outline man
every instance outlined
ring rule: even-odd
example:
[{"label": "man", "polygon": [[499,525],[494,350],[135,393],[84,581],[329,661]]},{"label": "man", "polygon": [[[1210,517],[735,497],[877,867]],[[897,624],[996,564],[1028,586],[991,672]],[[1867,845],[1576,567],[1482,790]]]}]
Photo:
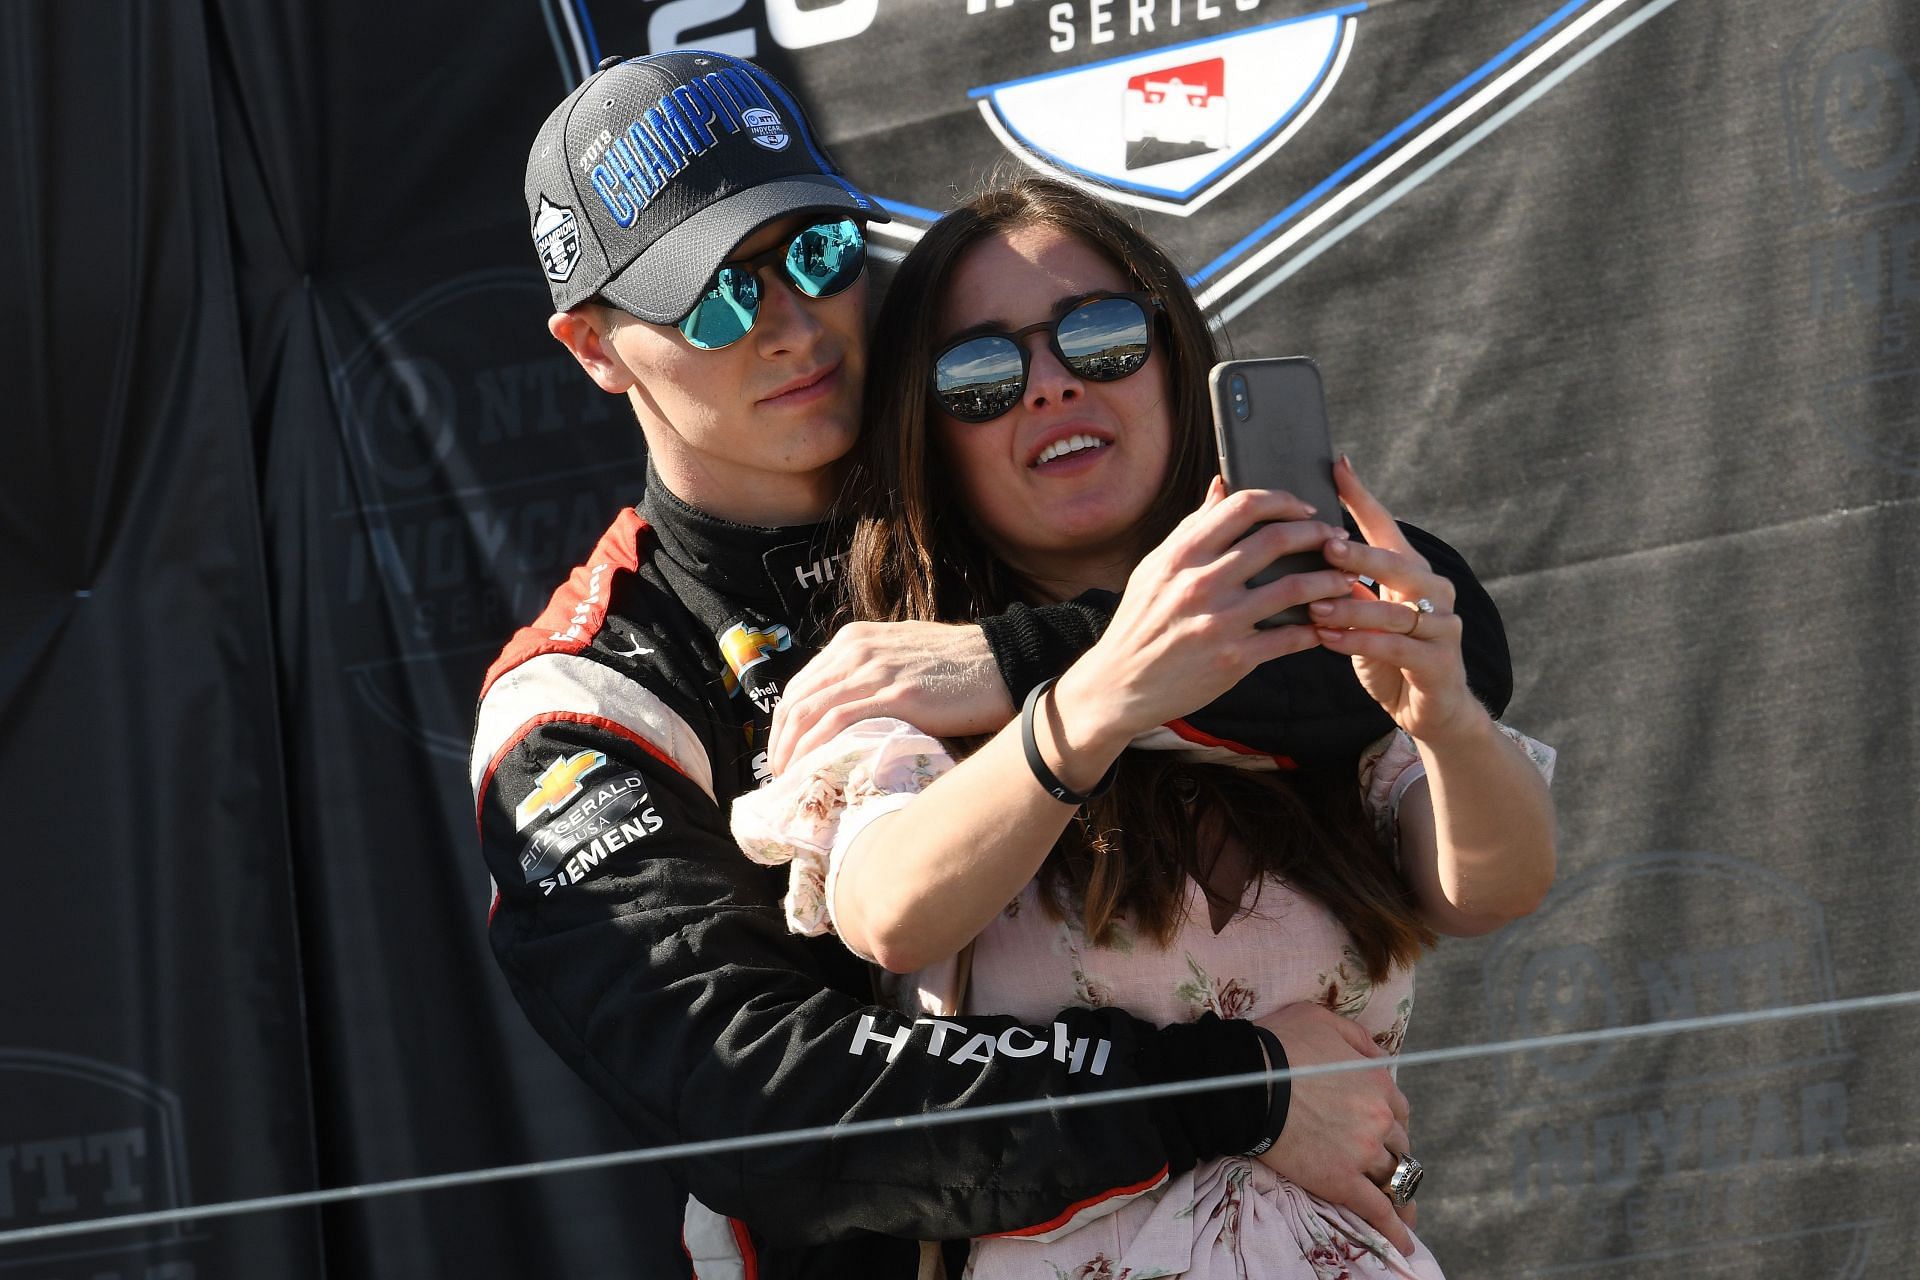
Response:
[{"label": "man", "polygon": [[[603,390],[628,397],[650,452],[647,491],[490,670],[478,710],[472,770],[483,847],[497,890],[488,928],[499,963],[537,1030],[650,1143],[690,1141],[1193,1079],[1377,1054],[1358,1030],[1320,1009],[1295,1009],[1269,1023],[1280,1038],[1218,1019],[1158,1030],[1112,1010],[1067,1010],[1048,1026],[1020,1027],[1007,1017],[917,1019],[873,1005],[868,973],[835,939],[791,936],[780,907],[785,874],[749,863],[729,838],[728,804],[769,776],[768,736],[782,690],[811,654],[836,551],[820,528],[857,432],[865,347],[858,233],[885,214],[830,167],[793,98],[763,70],[719,53],[679,52],[605,64],[552,113],[535,141],[525,181],[531,228],[557,308],[548,327]],[[1383,1071],[1361,1071],[1262,1087],[776,1147],[657,1166],[659,1201],[634,1206],[656,1241],[639,1274],[913,1275],[916,1239],[1054,1230],[1209,1156],[1253,1151],[1302,1184],[1353,1207],[1400,1240],[1405,1231],[1378,1186],[1406,1146],[1405,1102]],[[833,653],[805,718],[814,729],[831,721],[834,698],[951,734],[997,727],[1021,693],[1093,639],[1086,611],[1063,607],[1016,611],[981,628],[865,628]]]}]

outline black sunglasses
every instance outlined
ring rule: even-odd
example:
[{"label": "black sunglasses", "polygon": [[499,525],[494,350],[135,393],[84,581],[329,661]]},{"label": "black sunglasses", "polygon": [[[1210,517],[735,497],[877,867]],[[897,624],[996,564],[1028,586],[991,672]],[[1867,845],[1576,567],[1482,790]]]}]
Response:
[{"label": "black sunglasses", "polygon": [[826,298],[842,292],[858,278],[865,261],[865,240],[860,224],[848,218],[817,223],[799,231],[790,241],[754,256],[721,264],[704,292],[677,327],[692,345],[703,350],[721,349],[745,336],[756,322],[761,298],[760,269],[779,264],[793,288],[808,298]]},{"label": "black sunglasses", "polygon": [[944,413],[967,422],[986,422],[1007,412],[1023,399],[1031,360],[1024,339],[1037,332],[1048,332],[1052,352],[1076,377],[1105,383],[1125,378],[1145,366],[1150,350],[1152,316],[1163,307],[1157,296],[1142,292],[1093,294],[1077,301],[1060,316],[1013,331],[995,331],[963,337],[941,350],[934,358],[934,398]]}]

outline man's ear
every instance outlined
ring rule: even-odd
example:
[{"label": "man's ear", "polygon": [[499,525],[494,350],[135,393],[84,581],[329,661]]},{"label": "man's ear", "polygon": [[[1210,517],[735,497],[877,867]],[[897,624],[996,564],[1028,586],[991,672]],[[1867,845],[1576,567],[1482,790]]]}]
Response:
[{"label": "man's ear", "polygon": [[557,312],[550,316],[548,326],[551,335],[564,346],[599,387],[610,394],[625,394],[638,380],[615,350],[610,339],[611,327],[603,313],[591,304],[584,304],[570,310]]}]

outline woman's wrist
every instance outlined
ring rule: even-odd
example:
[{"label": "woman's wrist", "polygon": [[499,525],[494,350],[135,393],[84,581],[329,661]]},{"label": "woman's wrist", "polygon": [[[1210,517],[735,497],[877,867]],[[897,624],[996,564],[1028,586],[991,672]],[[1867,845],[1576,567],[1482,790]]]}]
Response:
[{"label": "woman's wrist", "polygon": [[1132,731],[1112,719],[1110,701],[1091,688],[1075,663],[1044,695],[1034,717],[1036,738],[1043,757],[1061,783],[1083,794],[1094,789],[1133,737]]},{"label": "woman's wrist", "polygon": [[[1091,789],[1077,789],[1063,781],[1054,770],[1038,745],[1036,729],[1038,709],[1043,698],[1051,691],[1054,681],[1049,679],[1034,686],[1023,702],[1019,717],[1019,731],[1025,760],[1035,780],[1054,800],[1079,809],[1105,793],[1112,786],[1118,762],[1109,768]],[[1058,741],[1059,736],[1056,731],[1052,736]]]},{"label": "woman's wrist", "polygon": [[1500,737],[1490,714],[1472,695],[1463,688],[1457,710],[1437,723],[1410,734],[1421,751],[1422,757],[1431,764],[1436,753],[1444,755],[1457,755],[1484,750],[1495,745]]}]

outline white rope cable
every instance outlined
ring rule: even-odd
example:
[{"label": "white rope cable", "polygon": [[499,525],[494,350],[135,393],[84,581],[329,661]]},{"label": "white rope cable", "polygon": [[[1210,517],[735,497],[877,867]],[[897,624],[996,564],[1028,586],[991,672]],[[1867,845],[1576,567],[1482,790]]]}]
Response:
[{"label": "white rope cable", "polygon": [[557,0],[557,7],[565,23],[578,64],[577,82],[592,74],[595,69],[592,59],[587,50],[578,20],[573,9],[572,0]]},{"label": "white rope cable", "polygon": [[1375,1058],[987,1105],[959,1110],[854,1122],[536,1162],[93,1219],[0,1232],[0,1247],[110,1230],[123,1230],[314,1206],[538,1176],[589,1171],[612,1167],[741,1152],[761,1148],[1027,1115],[1044,1111],[1129,1103],[1379,1067],[1409,1067],[1799,1019],[1874,1011],[1920,1004],[1920,989],[1902,992],[1460,1046],[1404,1053],[1390,1060]]}]

